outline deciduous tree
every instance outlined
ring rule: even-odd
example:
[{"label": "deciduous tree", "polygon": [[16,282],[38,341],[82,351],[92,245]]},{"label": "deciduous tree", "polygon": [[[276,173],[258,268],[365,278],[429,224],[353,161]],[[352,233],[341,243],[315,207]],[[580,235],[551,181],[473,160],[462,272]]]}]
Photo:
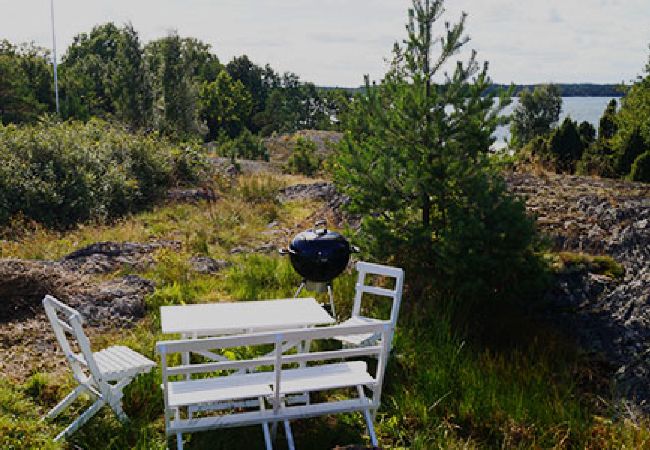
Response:
[{"label": "deciduous tree", "polygon": [[511,125],[512,145],[518,148],[523,146],[529,142],[532,138],[549,134],[553,126],[559,119],[562,103],[561,95],[558,87],[554,85],[539,85],[531,92],[527,89],[520,92],[519,101],[513,112]]}]

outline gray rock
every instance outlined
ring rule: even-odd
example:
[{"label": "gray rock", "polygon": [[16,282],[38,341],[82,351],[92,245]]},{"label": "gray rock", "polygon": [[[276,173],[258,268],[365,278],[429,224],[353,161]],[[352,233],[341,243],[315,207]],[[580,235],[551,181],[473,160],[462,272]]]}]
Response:
[{"label": "gray rock", "polygon": [[190,265],[195,272],[203,274],[211,274],[216,273],[230,265],[228,261],[214,259],[210,257],[202,256],[198,257],[191,257],[189,260]]},{"label": "gray rock", "polygon": [[153,264],[153,252],[165,248],[180,250],[182,244],[178,241],[159,241],[147,243],[121,242],[112,242],[108,241],[95,243],[71,253],[63,258],[59,263],[60,267],[73,272],[85,274],[104,274],[111,273],[124,267],[129,267],[140,271],[145,270]]},{"label": "gray rock", "polygon": [[210,189],[200,188],[173,188],[168,191],[167,196],[168,200],[179,202],[188,202],[209,201],[214,201],[218,198],[215,192]]}]

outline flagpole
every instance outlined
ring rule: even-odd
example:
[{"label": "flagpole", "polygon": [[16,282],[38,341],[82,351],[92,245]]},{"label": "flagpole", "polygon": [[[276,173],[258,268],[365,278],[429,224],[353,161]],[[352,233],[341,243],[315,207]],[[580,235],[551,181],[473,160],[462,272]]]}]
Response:
[{"label": "flagpole", "polygon": [[56,42],[55,25],[54,14],[54,0],[51,0],[51,24],[52,28],[53,50],[53,58],[54,80],[55,95],[56,107],[56,112],[59,116],[59,103],[58,80],[58,72],[57,61]]}]

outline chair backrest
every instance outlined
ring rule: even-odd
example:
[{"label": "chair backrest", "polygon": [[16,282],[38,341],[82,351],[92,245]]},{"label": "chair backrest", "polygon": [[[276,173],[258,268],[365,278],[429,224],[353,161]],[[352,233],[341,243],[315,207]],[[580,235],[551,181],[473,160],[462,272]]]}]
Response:
[{"label": "chair backrest", "polygon": [[[236,335],[213,338],[161,341],[156,344],[157,352],[161,355],[162,377],[166,411],[168,403],[167,395],[169,382],[179,378],[196,375],[202,378],[226,371],[235,371],[231,376],[240,376],[237,371],[246,371],[251,372],[260,369],[269,373],[275,397],[274,408],[278,409],[281,404],[282,378],[287,369],[282,366],[319,362],[338,361],[346,359],[372,356],[378,357],[379,361],[374,378],[373,397],[372,401],[378,408],[384,375],[385,361],[388,356],[392,327],[390,321],[378,321],[371,324],[361,325],[345,325]],[[293,354],[285,354],[287,344],[305,341],[311,342],[341,336],[362,334],[380,334],[382,338],[378,345],[359,348],[331,350]],[[274,351],[264,356],[238,360],[199,362],[168,366],[168,355],[179,353],[192,353],[213,359],[219,356],[213,351],[247,347],[246,355],[255,347],[268,348],[269,344],[273,345]],[[171,361],[180,361],[180,357]]]},{"label": "chair backrest", "polygon": [[[400,268],[382,265],[360,261],[355,265],[358,272],[358,277],[356,285],[354,301],[352,313],[352,317],[357,317],[361,316],[361,309],[362,299],[364,294],[371,294],[391,298],[392,300],[392,307],[389,321],[395,326],[397,322],[403,289],[404,275],[404,271]],[[374,275],[392,278],[395,280],[394,288],[390,289],[366,284],[366,279],[368,275]]]},{"label": "chair backrest", "polygon": [[[102,382],[100,372],[94,359],[89,340],[83,330],[83,319],[79,312],[49,295],[43,299],[43,305],[58,342],[65,356],[71,367],[74,376],[77,381],[82,384],[86,384],[93,383],[98,385]],[[79,349],[79,353],[75,352],[73,345],[75,340]],[[89,376],[86,372],[90,372]]]}]

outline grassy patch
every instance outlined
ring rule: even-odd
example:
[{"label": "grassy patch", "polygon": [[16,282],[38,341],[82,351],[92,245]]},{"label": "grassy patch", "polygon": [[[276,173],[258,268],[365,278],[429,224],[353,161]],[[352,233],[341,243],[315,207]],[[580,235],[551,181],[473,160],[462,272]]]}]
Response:
[{"label": "grassy patch", "polygon": [[612,257],[605,255],[591,255],[583,253],[561,252],[554,256],[555,259],[554,264],[555,269],[559,271],[578,272],[588,272],[606,276],[617,279],[622,279],[625,274],[625,270],[623,266],[617,262]]}]

